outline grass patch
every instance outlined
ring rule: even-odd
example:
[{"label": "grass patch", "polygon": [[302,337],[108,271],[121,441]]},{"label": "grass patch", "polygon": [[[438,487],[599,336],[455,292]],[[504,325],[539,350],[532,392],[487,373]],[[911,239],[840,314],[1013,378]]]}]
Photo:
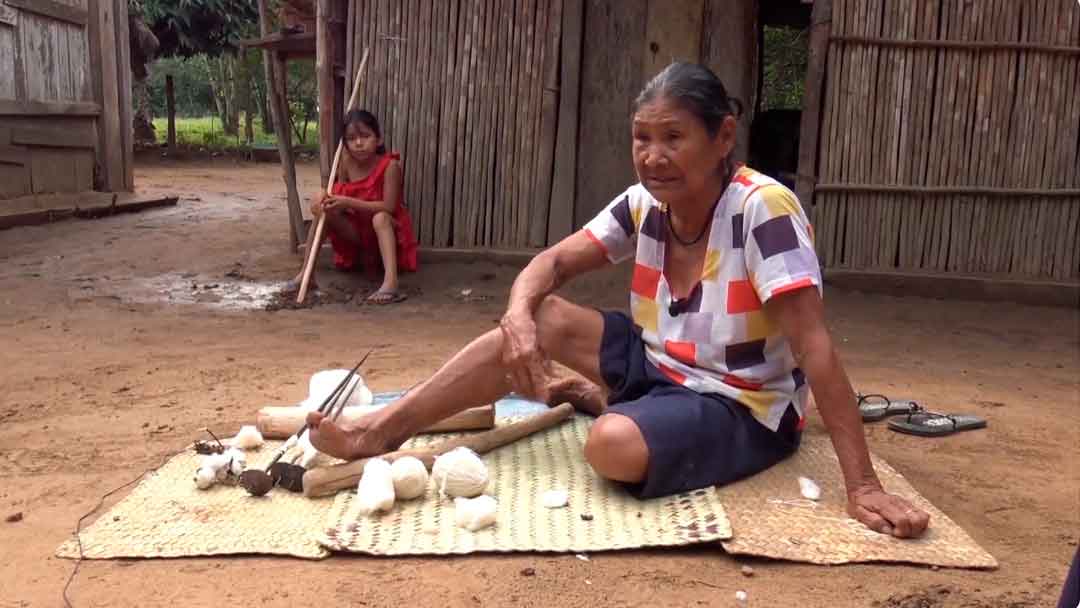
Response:
[{"label": "grass patch", "polygon": [[[248,148],[241,125],[239,136],[225,135],[221,123],[216,117],[209,117],[176,117],[177,144],[182,147],[192,147],[218,151],[229,151],[242,150]],[[263,133],[261,121],[257,118],[254,122],[254,144],[258,146],[276,147],[277,141],[276,135]],[[318,149],[317,134],[317,125],[309,125],[307,144],[300,144],[294,136],[292,141],[295,149],[316,153]],[[166,143],[168,130],[167,117],[154,118],[153,122],[159,143]]]}]

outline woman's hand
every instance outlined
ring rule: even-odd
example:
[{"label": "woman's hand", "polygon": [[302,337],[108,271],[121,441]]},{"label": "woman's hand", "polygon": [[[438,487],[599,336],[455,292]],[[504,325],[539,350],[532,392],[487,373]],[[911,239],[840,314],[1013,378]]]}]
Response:
[{"label": "woman's hand", "polygon": [[540,349],[536,323],[532,315],[526,312],[508,311],[501,320],[500,327],[503,335],[502,358],[508,372],[507,379],[517,394],[546,403],[548,399],[548,381],[549,377],[546,358]]},{"label": "woman's hand", "polygon": [[879,487],[863,487],[849,494],[848,513],[863,524],[879,533],[891,535],[900,538],[916,538],[921,536],[927,528],[930,520],[929,514],[902,498],[888,493]]}]

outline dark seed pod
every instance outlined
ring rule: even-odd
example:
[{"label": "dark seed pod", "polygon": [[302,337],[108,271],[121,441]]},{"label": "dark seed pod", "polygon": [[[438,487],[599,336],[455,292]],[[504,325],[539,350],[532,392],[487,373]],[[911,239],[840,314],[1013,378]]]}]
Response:
[{"label": "dark seed pod", "polygon": [[250,469],[245,471],[240,476],[239,483],[251,496],[262,496],[268,493],[273,486],[274,483],[271,477],[263,471],[258,469]]}]

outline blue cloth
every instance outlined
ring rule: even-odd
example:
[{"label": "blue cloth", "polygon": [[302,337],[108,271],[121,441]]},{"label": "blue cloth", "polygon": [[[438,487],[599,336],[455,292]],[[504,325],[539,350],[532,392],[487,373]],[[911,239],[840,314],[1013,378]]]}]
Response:
[{"label": "blue cloth", "polygon": [[628,490],[642,499],[679,493],[713,485],[724,485],[764,470],[794,453],[800,443],[799,416],[792,406],[787,409],[775,433],[757,421],[746,407],[722,395],[698,393],[671,381],[647,360],[640,331],[624,313],[604,312],[604,326],[600,357],[600,372],[611,390],[607,412],[629,417],[640,429],[649,450],[648,472],[644,482],[626,485]]}]

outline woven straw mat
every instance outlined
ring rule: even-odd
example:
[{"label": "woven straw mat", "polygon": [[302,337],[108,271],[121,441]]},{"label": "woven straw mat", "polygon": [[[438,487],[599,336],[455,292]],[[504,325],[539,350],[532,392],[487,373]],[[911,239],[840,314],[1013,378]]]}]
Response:
[{"label": "woven straw mat", "polygon": [[[497,520],[493,526],[473,533],[456,525],[453,500],[439,498],[433,482],[425,495],[416,500],[396,503],[390,512],[372,517],[358,515],[354,492],[339,493],[332,508],[327,529],[320,536],[320,543],[333,550],[381,555],[424,555],[522,551],[581,552],[655,546],[683,545],[729,538],[732,533],[716,490],[711,488],[676,496],[643,501],[635,499],[618,486],[600,479],[586,464],[582,452],[591,419],[576,415],[572,420],[484,455],[492,479],[487,492],[498,500]],[[549,510],[541,505],[541,494],[552,489],[565,489],[569,495],[569,506]],[[420,447],[437,439],[423,436],[413,439],[411,447]]]},{"label": "woven straw mat", "polygon": [[[264,497],[250,497],[242,487],[217,484],[204,491],[196,489],[193,477],[202,457],[190,449],[170,459],[162,468],[150,474],[126,497],[81,533],[83,556],[91,559],[199,556],[238,554],[261,554],[284,555],[313,559],[324,558],[330,554],[315,541],[324,525],[333,500],[329,498],[313,500],[277,487]],[[265,466],[281,442],[267,442],[259,450],[247,452],[248,467]],[[79,558],[78,545],[73,537],[57,550],[57,557]]]},{"label": "woven straw mat", "polygon": [[[846,496],[835,453],[827,436],[807,433],[796,455],[760,474],[720,489],[721,498],[735,529],[735,536],[723,542],[724,549],[733,553],[820,564],[837,564],[857,562],[905,562],[948,567],[979,568],[997,568],[997,561],[956,524],[915,491],[903,477],[882,460],[872,456],[874,466],[887,491],[902,496],[931,515],[930,527],[922,538],[915,540],[901,540],[873,532],[847,516],[845,508]],[[821,500],[817,503],[802,498],[797,480],[800,475],[814,480],[822,489]]]}]

